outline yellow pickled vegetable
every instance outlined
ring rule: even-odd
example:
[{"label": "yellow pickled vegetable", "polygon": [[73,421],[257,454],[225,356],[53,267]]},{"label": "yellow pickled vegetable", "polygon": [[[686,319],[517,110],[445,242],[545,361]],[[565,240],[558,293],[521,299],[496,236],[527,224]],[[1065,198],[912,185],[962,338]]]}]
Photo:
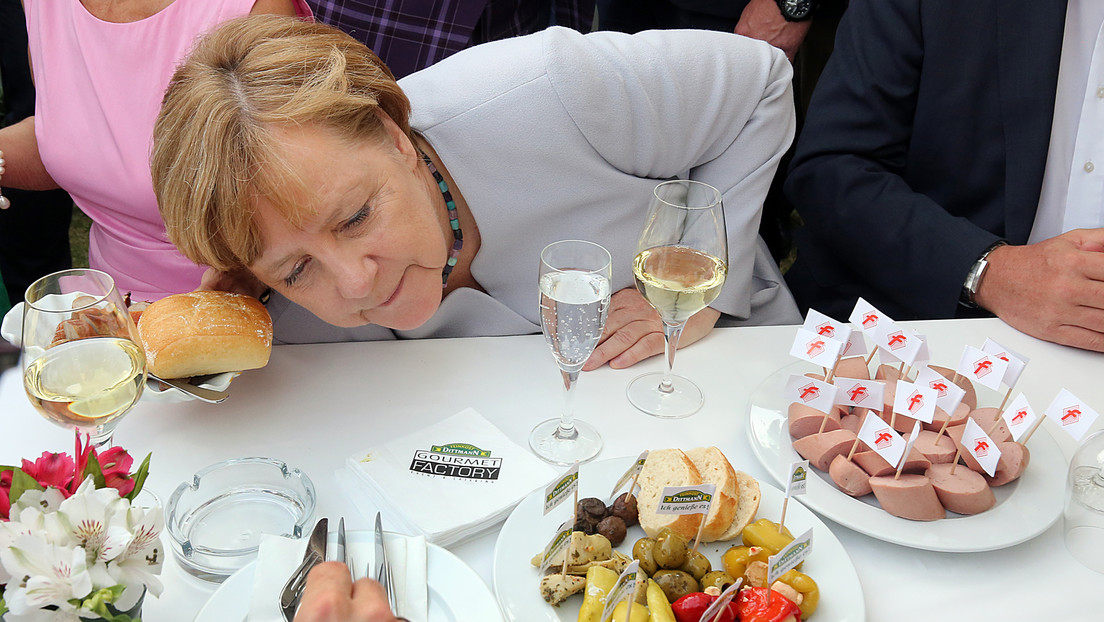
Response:
[{"label": "yellow pickled vegetable", "polygon": [[648,611],[649,609],[650,615],[647,622],[675,622],[675,619],[672,608],[663,591],[654,580],[649,579],[646,592]]},{"label": "yellow pickled vegetable", "polygon": [[802,600],[799,606],[801,613],[801,619],[806,621],[815,611],[819,601],[819,589],[815,581],[807,575],[796,570],[791,570],[781,576],[778,580],[790,586],[802,595]]},{"label": "yellow pickled vegetable", "polygon": [[744,544],[750,546],[758,546],[768,549],[771,555],[778,553],[794,539],[788,528],[783,528],[783,532],[779,534],[778,524],[765,518],[761,518],[746,526],[741,533]]},{"label": "yellow pickled vegetable", "polygon": [[767,562],[771,552],[763,547],[755,546],[750,547],[746,546],[734,546],[729,548],[722,556],[722,564],[725,572],[730,576],[734,578],[739,578],[744,576],[748,565],[752,562],[757,561]]},{"label": "yellow pickled vegetable", "polygon": [[600,618],[605,604],[605,598],[616,582],[618,577],[618,573],[601,566],[593,566],[587,570],[586,581],[586,586],[584,590],[584,599],[579,611],[578,622],[602,622]]},{"label": "yellow pickled vegetable", "polygon": [[649,608],[642,604],[634,603],[630,613],[626,617],[626,610],[629,604],[625,601],[621,601],[615,608],[609,619],[610,622],[649,622]]}]

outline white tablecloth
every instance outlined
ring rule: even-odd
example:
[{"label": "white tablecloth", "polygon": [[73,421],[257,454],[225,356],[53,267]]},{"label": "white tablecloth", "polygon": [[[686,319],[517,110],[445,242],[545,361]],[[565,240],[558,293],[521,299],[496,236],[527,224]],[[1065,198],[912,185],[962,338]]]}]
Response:
[{"label": "white tablecloth", "polygon": [[[304,470],[317,484],[319,516],[345,517],[349,529],[371,529],[370,518],[359,513],[343,495],[334,476],[347,455],[472,406],[522,446],[535,422],[558,415],[561,402],[559,375],[541,336],[410,341],[277,347],[267,368],[246,373],[234,381],[227,403],[140,404],[121,424],[115,441],[139,457],[154,452],[148,485],[165,500],[177,485],[199,468],[234,456],[278,457]],[[1104,609],[1104,576],[1083,568],[1064,549],[1061,520],[1035,540],[999,551],[963,554],[936,553],[888,544],[827,521],[852,557],[864,589],[869,621],[1099,619]],[[718,445],[738,468],[773,483],[752,453],[747,434],[747,401],[762,379],[793,361],[788,355],[795,327],[717,329],[705,340],[678,353],[675,370],[692,378],[706,393],[706,405],[697,415],[682,421],[658,420],[639,413],[625,400],[624,386],[639,373],[661,368],[659,357],[629,370],[602,369],[581,376],[576,404],[578,416],[597,424],[607,443],[600,457],[635,456],[644,448]],[[1034,340],[993,319],[905,323],[929,337],[934,362],[954,366],[966,342],[979,347],[987,336],[1032,359],[1018,385],[1041,411],[1063,386],[1099,410],[1104,410],[1104,356]],[[17,369],[0,376],[0,465],[47,451],[72,450],[72,435],[42,419],[26,400]],[[160,599],[147,599],[144,618],[152,622],[191,621],[214,589],[190,577],[170,560],[162,575],[167,589]],[[495,532],[450,548],[491,585]],[[1076,449],[1073,441],[1056,437],[1067,457]]]}]

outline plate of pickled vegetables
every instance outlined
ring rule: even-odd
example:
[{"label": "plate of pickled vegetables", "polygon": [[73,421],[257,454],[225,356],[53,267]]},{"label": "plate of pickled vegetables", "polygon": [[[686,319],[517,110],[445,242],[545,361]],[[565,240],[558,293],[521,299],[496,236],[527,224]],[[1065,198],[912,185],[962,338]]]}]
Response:
[{"label": "plate of pickled vegetables", "polygon": [[[783,534],[776,525],[782,514],[784,492],[760,482],[761,497],[755,518],[732,540],[700,543],[695,554],[692,542],[667,530],[650,539],[638,523],[628,526],[621,541],[599,526],[595,534],[572,533],[572,548],[586,553],[560,553],[543,573],[539,566],[542,553],[563,522],[572,516],[570,499],[545,516],[543,509],[543,488],[532,493],[511,513],[500,532],[494,552],[493,588],[506,620],[524,622],[600,622],[604,600],[621,570],[634,559],[640,561],[639,585],[629,622],[680,622],[693,616],[695,602],[705,602],[739,576],[745,586],[757,586],[743,593],[739,621],[748,622],[769,619],[766,605],[754,601],[767,592],[762,571],[766,558],[808,530],[812,529],[812,552],[800,567],[784,576],[771,593],[771,609],[782,610],[792,604],[793,617],[784,619],[841,622],[861,622],[866,619],[863,593],[855,568],[840,542],[820,519],[798,502],[788,502]],[[606,499],[612,487],[633,462],[633,456],[586,463],[579,470],[579,499]],[[729,609],[734,612],[741,597],[737,595]],[[614,613],[612,620],[624,620],[624,612]],[[623,502],[618,508],[613,513],[624,512]],[[562,574],[567,554],[567,575]]]}]

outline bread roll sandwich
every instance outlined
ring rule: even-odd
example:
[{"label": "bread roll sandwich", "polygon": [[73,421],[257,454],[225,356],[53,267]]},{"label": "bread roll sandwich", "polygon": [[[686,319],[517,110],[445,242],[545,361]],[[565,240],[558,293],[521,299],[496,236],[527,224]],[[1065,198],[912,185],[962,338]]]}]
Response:
[{"label": "bread roll sandwich", "polygon": [[172,295],[152,303],[142,312],[138,322],[138,332],[145,350],[149,373],[162,378],[178,378],[259,368],[267,364],[272,346],[272,321],[267,311],[259,301],[249,296],[213,291],[197,291],[188,293]]}]

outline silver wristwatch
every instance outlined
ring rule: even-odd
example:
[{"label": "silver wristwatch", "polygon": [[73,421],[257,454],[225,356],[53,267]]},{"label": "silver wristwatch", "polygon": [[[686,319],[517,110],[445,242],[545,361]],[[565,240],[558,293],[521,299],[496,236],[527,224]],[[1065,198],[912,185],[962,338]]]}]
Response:
[{"label": "silver wristwatch", "polygon": [[960,304],[970,308],[978,308],[975,297],[979,289],[981,281],[988,264],[987,259],[991,252],[997,248],[1007,245],[1006,241],[997,241],[986,249],[972,267],[968,273],[960,295]]}]

